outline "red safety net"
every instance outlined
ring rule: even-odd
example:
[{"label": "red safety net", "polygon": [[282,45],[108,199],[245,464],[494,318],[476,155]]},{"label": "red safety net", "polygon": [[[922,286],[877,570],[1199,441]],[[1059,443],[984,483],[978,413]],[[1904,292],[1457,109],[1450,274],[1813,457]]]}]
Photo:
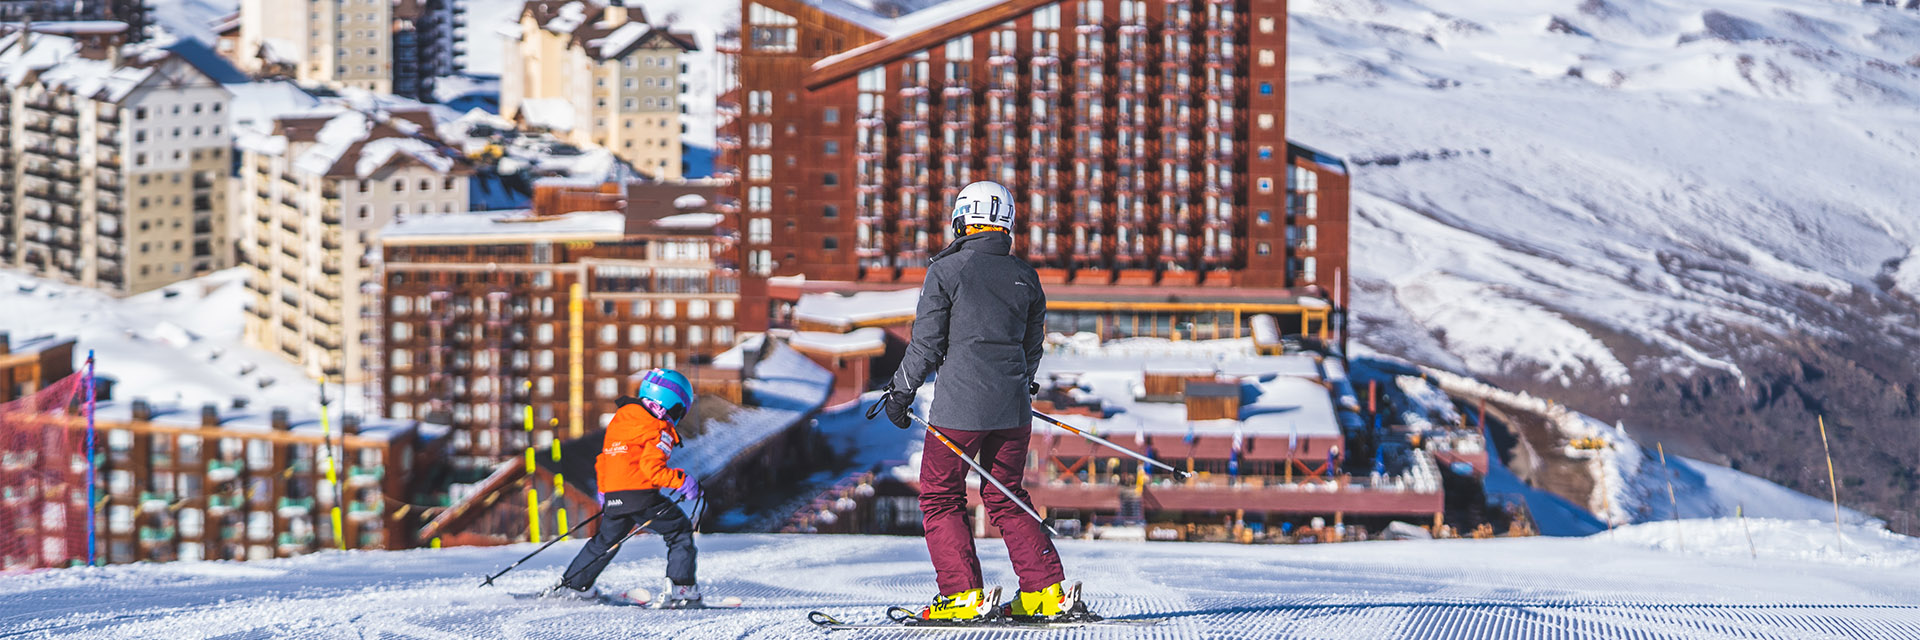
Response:
[{"label": "red safety net", "polygon": [[83,425],[85,374],[73,374],[31,394],[0,405],[0,573],[70,565],[74,562],[85,562],[87,555],[87,513],[86,430],[70,426]]}]

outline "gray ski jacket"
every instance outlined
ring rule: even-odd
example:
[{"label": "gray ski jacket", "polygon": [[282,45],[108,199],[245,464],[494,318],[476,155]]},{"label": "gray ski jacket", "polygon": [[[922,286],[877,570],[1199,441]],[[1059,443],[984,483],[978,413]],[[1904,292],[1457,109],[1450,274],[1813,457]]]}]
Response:
[{"label": "gray ski jacket", "polygon": [[945,430],[983,431],[1023,427],[1031,424],[1029,385],[1036,373],[1043,347],[1046,300],[1035,270],[1011,252],[1012,240],[1007,233],[981,232],[960,238],[933,259],[926,274],[908,348],[892,382],[895,389],[914,391],[937,369],[939,388],[931,408],[930,423]]}]

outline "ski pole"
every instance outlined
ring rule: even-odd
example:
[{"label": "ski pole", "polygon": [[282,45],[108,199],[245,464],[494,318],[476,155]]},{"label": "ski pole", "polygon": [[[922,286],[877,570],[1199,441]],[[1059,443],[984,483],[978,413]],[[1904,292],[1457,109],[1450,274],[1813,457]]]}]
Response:
[{"label": "ski pole", "polygon": [[1110,441],[1101,437],[1074,427],[1037,410],[1030,410],[1032,415],[1054,425],[1081,436],[1091,441],[1118,451],[1143,462],[1168,470],[1184,478],[1189,477],[1189,473]]},{"label": "ski pole", "polygon": [[938,429],[911,411],[907,415],[921,424],[942,443],[967,464],[985,480],[1037,521],[1051,534],[1056,537],[1060,536],[1032,507],[1014,495],[1012,491],[993,476],[975,460],[968,456],[965,452]]},{"label": "ski pole", "polygon": [[495,579],[510,571],[534,556],[575,533],[589,523],[599,519],[604,512],[600,512],[575,526],[564,535],[555,538],[500,571],[486,578],[480,587],[491,586]]}]

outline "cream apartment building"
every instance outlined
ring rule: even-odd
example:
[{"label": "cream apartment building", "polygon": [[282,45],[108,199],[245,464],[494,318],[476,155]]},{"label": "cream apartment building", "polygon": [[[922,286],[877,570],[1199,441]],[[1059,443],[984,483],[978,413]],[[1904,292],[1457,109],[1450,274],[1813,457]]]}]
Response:
[{"label": "cream apartment building", "polygon": [[665,180],[682,177],[681,55],[695,49],[693,38],[647,22],[639,6],[604,5],[590,0],[535,0],[523,4],[517,29],[511,29],[505,44],[508,50],[501,87],[501,115],[534,128],[550,130],[572,143],[604,147],[649,176]]},{"label": "cream apartment building", "polygon": [[242,135],[240,247],[253,272],[250,284],[254,297],[245,332],[250,344],[274,351],[306,367],[310,375],[347,383],[361,382],[370,363],[374,313],[367,305],[377,301],[380,287],[377,231],[397,218],[466,213],[471,167],[431,137],[431,119],[426,110],[368,114],[337,107],[319,112],[275,119],[271,132]]},{"label": "cream apartment building", "polygon": [[233,251],[228,239],[228,180],[233,133],[225,128],[232,95],[217,82],[172,53],[142,46],[86,47],[61,36],[13,33],[0,37],[0,65],[8,81],[0,89],[0,167],[0,237],[4,237],[4,263],[27,272],[121,295],[137,294],[233,265]]}]

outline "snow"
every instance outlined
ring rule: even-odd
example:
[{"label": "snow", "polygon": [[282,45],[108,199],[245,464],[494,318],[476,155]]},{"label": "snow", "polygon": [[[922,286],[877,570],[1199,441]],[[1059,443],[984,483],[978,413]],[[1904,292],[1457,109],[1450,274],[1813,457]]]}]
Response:
[{"label": "snow", "polygon": [[797,321],[824,324],[840,328],[849,328],[860,323],[911,317],[915,314],[920,293],[917,288],[883,292],[859,292],[850,294],[826,293],[802,295],[795,306],[794,314]]},{"label": "snow", "polygon": [[662,217],[652,223],[657,228],[679,230],[695,230],[710,229],[724,222],[726,216],[716,213],[685,213]]},{"label": "snow", "polygon": [[706,198],[697,194],[687,194],[677,197],[673,202],[673,206],[678,210],[682,210],[706,207],[709,204]]},{"label": "snow", "polygon": [[623,51],[648,34],[652,32],[652,26],[639,22],[626,22],[603,38],[593,40],[588,42],[588,47],[597,48],[603,57],[611,57]]},{"label": "snow", "polygon": [[237,132],[245,130],[262,134],[270,134],[277,118],[309,112],[322,108],[321,101],[289,81],[280,80],[225,85],[234,97],[229,109],[230,127]]},{"label": "snow", "polygon": [[1884,268],[1895,291],[1914,297],[1920,288],[1920,218],[1910,215],[1920,184],[1910,178],[1920,145],[1920,70],[1910,61],[1920,48],[1920,25],[1913,13],[1846,2],[1771,0],[1617,0],[1547,3],[1503,3],[1474,0],[1305,0],[1290,4],[1287,136],[1347,158],[1353,173],[1353,336],[1385,351],[1475,374],[1536,374],[1556,384],[1623,384],[1652,372],[1710,369],[1740,373],[1735,359],[1767,336],[1833,337],[1838,328],[1806,313],[1857,291],[1873,292]]},{"label": "snow", "polygon": [[626,214],[616,211],[574,212],[557,216],[535,218],[522,211],[495,212],[484,211],[461,214],[402,216],[382,230],[380,236],[384,240],[402,240],[412,238],[432,238],[444,236],[479,236],[483,235],[534,236],[551,239],[557,236],[578,236],[582,239],[617,239],[625,233]]},{"label": "snow", "polygon": [[571,131],[574,125],[574,114],[573,105],[564,98],[539,98],[523,100],[519,112],[529,126],[559,132]]},{"label": "snow", "polygon": [[[1320,369],[1311,357],[1292,355],[1209,360],[1127,355],[1067,355],[1050,352],[1042,359],[1036,379],[1069,381],[1079,390],[1075,395],[1085,399],[1097,398],[1111,415],[1105,419],[1066,413],[1056,417],[1073,426],[1102,433],[1210,434],[1225,435],[1237,433],[1258,436],[1338,436],[1342,433],[1331,395],[1320,383]],[[1188,421],[1185,403],[1141,401],[1146,373],[1222,376],[1239,381],[1241,392],[1240,420]]]},{"label": "snow", "polygon": [[[96,351],[98,376],[115,378],[114,397],[120,400],[139,398],[191,407],[211,402],[227,408],[234,398],[247,397],[255,410],[278,406],[318,408],[318,390],[300,367],[287,362],[275,353],[246,346],[241,333],[252,295],[245,288],[246,269],[234,268],[120,300],[100,292],[0,270],[0,288],[6,304],[0,306],[0,328],[17,340],[48,334],[77,336],[76,359],[82,359],[88,350]],[[350,406],[358,414],[363,410],[349,396]]]},{"label": "snow", "polygon": [[367,142],[362,148],[355,165],[356,175],[364,179],[388,164],[397,155],[403,154],[431,168],[437,172],[445,172],[452,168],[453,160],[441,154],[431,145],[421,140],[410,138],[383,138]]},{"label": "snow", "polygon": [[[1620,426],[1609,425],[1561,405],[1526,394],[1498,389],[1471,379],[1436,370],[1426,370],[1427,376],[1448,393],[1473,401],[1484,398],[1492,402],[1545,416],[1563,439],[1596,438],[1606,443],[1595,458],[1600,466],[1595,492],[1577,507],[1615,525],[1681,518],[1718,518],[1743,513],[1750,517],[1792,519],[1833,518],[1833,506],[1830,500],[1804,495],[1750,474],[1677,455],[1668,455],[1664,467],[1657,453],[1632,439]],[[1878,520],[1842,506],[1841,520],[1851,524],[1879,524]],[[1668,484],[1672,486],[1673,496],[1669,499]]]},{"label": "snow", "polygon": [[501,80],[496,76],[455,75],[457,76],[443,76],[436,79],[434,84],[433,95],[434,100],[441,103],[449,103],[464,97],[479,95],[499,95]]},{"label": "snow", "polygon": [[317,133],[313,145],[304,150],[293,162],[294,167],[303,172],[314,175],[326,175],[354,144],[366,138],[372,127],[372,122],[364,115],[356,111],[345,111],[330,119]]},{"label": "snow", "polygon": [[[1920,605],[1920,582],[1909,564],[1920,548],[1913,539],[1860,535],[1881,545],[1863,551],[1885,563],[1799,558],[1797,546],[1833,532],[1814,523],[1753,521],[1758,558],[1714,521],[1696,539],[1715,541],[1712,551],[1679,553],[1637,542],[1633,529],[1585,538],[1408,541],[1291,546],[1062,540],[1057,543],[1069,580],[1084,581],[1086,599],[1099,613],[1116,618],[1165,617],[1148,628],[1092,628],[1061,632],[977,631],[967,638],[1552,638],[1627,637],[1658,639],[1913,637]],[[878,621],[884,605],[922,603],[936,591],[924,544],[916,537],[699,534],[700,578],[708,597],[740,596],[746,605],[734,610],[652,611],[513,598],[555,582],[584,541],[559,542],[484,589],[480,578],[536,549],[532,544],[386,552],[331,552],[259,562],[190,562],[52,571],[0,578],[0,633],[41,637],[216,637],[595,638],[767,638],[822,637],[804,618],[815,609],[852,621]],[[663,587],[664,547],[656,536],[642,534],[626,545],[599,581],[605,591]],[[986,584],[1015,587],[1003,545],[984,539],[978,542]]]},{"label": "snow", "polygon": [[794,331],[787,340],[796,348],[811,352],[840,354],[864,352],[885,348],[885,331],[879,328],[867,327],[844,333]]}]

